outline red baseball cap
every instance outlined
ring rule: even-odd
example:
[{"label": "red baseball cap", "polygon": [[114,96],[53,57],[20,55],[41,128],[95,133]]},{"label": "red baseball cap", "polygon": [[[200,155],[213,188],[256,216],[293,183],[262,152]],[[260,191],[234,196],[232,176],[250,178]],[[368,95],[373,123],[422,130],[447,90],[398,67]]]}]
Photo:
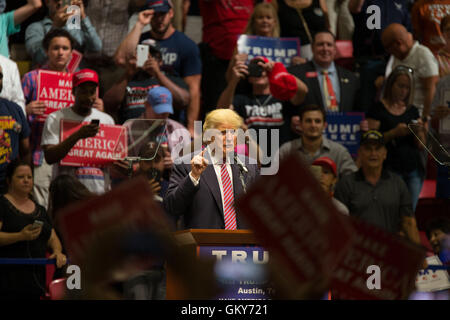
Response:
[{"label": "red baseball cap", "polygon": [[331,158],[327,157],[319,157],[321,158],[317,158],[312,164],[312,165],[323,166],[328,166],[332,171],[335,176],[337,176],[337,168],[335,163]]},{"label": "red baseball cap", "polygon": [[99,83],[98,74],[94,71],[90,69],[83,69],[73,74],[72,79],[73,84],[73,88],[74,88],[85,82],[92,82],[98,85]]},{"label": "red baseball cap", "polygon": [[296,80],[294,76],[288,73],[286,69],[282,63],[278,62],[275,63],[271,73],[269,75],[270,90],[272,95],[276,98],[282,100],[290,100],[294,96],[298,89]]}]

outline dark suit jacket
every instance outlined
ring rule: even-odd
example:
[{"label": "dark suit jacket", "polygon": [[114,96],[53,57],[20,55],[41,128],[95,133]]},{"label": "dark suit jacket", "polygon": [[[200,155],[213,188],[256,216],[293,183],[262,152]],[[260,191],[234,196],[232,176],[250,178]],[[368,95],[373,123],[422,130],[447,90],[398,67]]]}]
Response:
[{"label": "dark suit jacket", "polygon": [[[325,109],[319,83],[318,77],[307,76],[307,72],[315,72],[317,71],[312,61],[307,61],[309,62],[300,65],[296,65],[288,68],[288,72],[296,76],[306,84],[309,90],[303,102],[300,107],[312,104],[318,105]],[[359,90],[359,80],[353,73],[346,69],[336,65],[336,69],[340,80],[340,94],[339,111],[342,112],[358,111],[356,104],[357,91]]]},{"label": "dark suit jacket", "polygon": [[[168,214],[177,218],[183,215],[184,219],[184,227],[187,229],[194,228],[199,229],[224,229],[225,227],[222,200],[218,180],[211,160],[209,154],[205,153],[205,157],[210,163],[202,174],[198,185],[194,186],[189,176],[191,169],[190,161],[192,154],[182,158],[174,166],[171,176],[168,190],[164,199],[164,206]],[[235,200],[244,193],[239,174],[240,174],[238,165],[232,163],[232,176]],[[249,186],[259,175],[259,168],[255,163],[246,165],[249,172],[243,176],[248,191]],[[241,215],[236,210],[237,229],[247,229],[248,225],[243,220]]]}]

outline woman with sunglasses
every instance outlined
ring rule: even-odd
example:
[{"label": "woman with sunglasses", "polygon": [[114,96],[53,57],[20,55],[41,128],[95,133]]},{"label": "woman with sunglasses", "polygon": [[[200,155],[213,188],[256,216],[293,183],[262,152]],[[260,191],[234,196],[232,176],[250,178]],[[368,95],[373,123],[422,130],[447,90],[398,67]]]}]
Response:
[{"label": "woman with sunglasses", "polygon": [[[425,167],[421,158],[421,150],[422,146],[407,126],[411,123],[423,124],[418,109],[412,104],[414,83],[413,70],[414,69],[401,65],[395,68],[389,76],[386,82],[383,94],[380,100],[374,104],[367,114],[369,130],[377,130],[383,133],[388,152],[385,164],[388,168],[401,176],[404,180],[410,192],[412,198],[413,210],[415,210],[424,179],[425,171]],[[426,133],[424,131],[415,133],[424,137]]]}]

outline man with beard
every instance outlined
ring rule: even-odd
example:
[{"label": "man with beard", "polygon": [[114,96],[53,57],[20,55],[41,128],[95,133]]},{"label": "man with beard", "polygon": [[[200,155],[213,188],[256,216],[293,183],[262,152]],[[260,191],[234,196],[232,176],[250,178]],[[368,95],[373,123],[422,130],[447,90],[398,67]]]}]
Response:
[{"label": "man with beard", "polygon": [[279,158],[282,159],[292,152],[297,153],[306,161],[309,166],[313,161],[320,157],[328,157],[334,161],[337,166],[337,170],[339,178],[346,174],[356,171],[357,168],[351,156],[345,147],[324,137],[323,132],[327,124],[326,121],[325,110],[316,105],[309,105],[302,108],[300,112],[300,119],[299,126],[303,133],[300,138],[287,142],[280,147]]},{"label": "man with beard", "polygon": [[[121,66],[126,66],[126,60],[135,55],[138,43],[145,44],[148,39],[156,40],[161,50],[164,63],[162,69],[169,74],[182,77],[189,89],[190,98],[186,113],[175,120],[185,123],[192,136],[194,132],[194,121],[198,119],[200,110],[200,98],[201,64],[199,50],[196,44],[182,33],[176,30],[172,25],[173,11],[173,6],[170,0],[147,0],[147,10],[140,12],[138,20],[132,30],[122,42],[115,55],[115,63]],[[151,23],[151,31],[141,34],[144,27]]]},{"label": "man with beard", "polygon": [[[6,190],[5,171],[9,162],[19,157],[24,159],[30,162],[29,141],[30,130],[24,114],[21,107],[15,103],[6,99],[0,98],[0,192],[3,194]],[[3,88],[3,70],[0,65],[0,93]]]},{"label": "man with beard", "polygon": [[[75,98],[75,102],[73,106],[61,109],[50,114],[45,121],[41,144],[46,160],[49,164],[55,164],[64,158],[75,145],[80,140],[95,136],[99,130],[99,125],[91,120],[99,120],[99,124],[108,124],[113,125],[114,121],[111,116],[94,108],[94,104],[97,98],[98,76],[95,71],[88,69],[83,69],[78,72],[73,74],[73,87],[72,91]],[[100,194],[110,190],[110,179],[108,171],[104,169],[89,167],[84,167],[62,166],[58,164],[53,167],[53,178],[60,174],[68,174],[74,176],[78,179],[92,192]],[[62,119],[80,122],[90,122],[90,124],[84,125],[66,139],[62,141],[60,139],[60,125]]]}]

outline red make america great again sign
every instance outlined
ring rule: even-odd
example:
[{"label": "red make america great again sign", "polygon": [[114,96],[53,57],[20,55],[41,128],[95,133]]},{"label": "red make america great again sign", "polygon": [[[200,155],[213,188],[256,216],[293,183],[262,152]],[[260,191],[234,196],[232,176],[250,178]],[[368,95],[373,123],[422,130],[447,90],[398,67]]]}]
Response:
[{"label": "red make america great again sign", "polygon": [[[100,124],[98,134],[94,137],[79,140],[60,163],[60,165],[82,167],[103,167],[118,159],[122,159],[127,156],[127,134],[125,126]],[[67,139],[70,135],[79,130],[81,126],[89,124],[88,122],[83,123],[61,119],[60,141]]]},{"label": "red make america great again sign", "polygon": [[45,102],[47,108],[46,108],[44,116],[41,116],[40,119],[45,119],[49,113],[71,106],[74,102],[74,97],[72,93],[72,73],[68,73],[45,70],[39,70],[38,77],[38,101]]}]

